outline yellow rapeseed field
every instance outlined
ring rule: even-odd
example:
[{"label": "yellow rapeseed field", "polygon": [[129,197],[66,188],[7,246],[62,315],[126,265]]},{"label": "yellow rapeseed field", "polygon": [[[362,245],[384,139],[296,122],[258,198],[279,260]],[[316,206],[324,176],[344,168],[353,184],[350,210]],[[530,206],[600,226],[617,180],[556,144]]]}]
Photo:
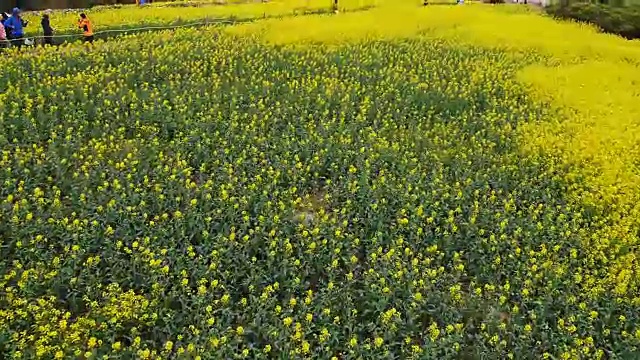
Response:
[{"label": "yellow rapeseed field", "polygon": [[[165,27],[209,22],[214,23],[243,22],[266,18],[280,18],[315,13],[331,13],[328,0],[273,0],[269,1],[239,0],[225,5],[221,5],[213,1],[206,0],[196,6],[180,5],[180,2],[161,3],[145,6],[125,5],[118,9],[106,7],[99,7],[95,9],[54,11],[50,16],[52,26],[56,35],[82,34],[77,27],[80,12],[85,12],[91,20],[97,33],[102,33],[111,30],[130,30],[151,27]],[[373,7],[377,4],[387,0],[341,0],[339,8],[344,12],[354,11]],[[31,12],[24,16],[31,24],[25,28],[27,36],[42,36],[42,30],[39,26],[40,12]]]},{"label": "yellow rapeseed field", "polygon": [[[640,272],[638,261],[640,178],[640,43],[602,34],[584,25],[557,22],[528,7],[469,4],[462,6],[421,6],[420,0],[349,2],[340,14],[298,14],[240,24],[143,33],[95,43],[7,52],[0,73],[0,147],[0,359],[378,359],[640,359]],[[143,22],[145,9],[157,23],[169,22],[158,6],[139,10],[102,10],[98,16],[120,25]],[[297,2],[216,6],[228,16],[261,12],[262,7],[275,6],[280,14],[292,14]],[[203,15],[190,9],[189,20]]]}]

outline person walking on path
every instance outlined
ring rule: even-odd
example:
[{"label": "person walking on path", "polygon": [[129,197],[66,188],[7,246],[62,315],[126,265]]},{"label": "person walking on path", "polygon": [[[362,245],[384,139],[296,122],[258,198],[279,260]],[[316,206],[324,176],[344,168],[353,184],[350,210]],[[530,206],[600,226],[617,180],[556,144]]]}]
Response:
[{"label": "person walking on path", "polygon": [[81,13],[80,15],[80,19],[78,23],[78,27],[83,30],[84,41],[92,44],[94,39],[94,35],[91,22],[88,18],[85,13]]},{"label": "person walking on path", "polygon": [[6,43],[7,37],[6,31],[4,27],[3,22],[0,22],[0,49],[4,48],[6,47]]},{"label": "person walking on path", "polygon": [[[7,13],[3,12],[2,13],[2,19],[0,22],[3,26],[4,27],[5,22],[9,19],[9,15]],[[7,29],[5,26],[5,39],[9,39],[10,37],[10,29]]]},{"label": "person walking on path", "polygon": [[42,30],[43,28],[44,40],[44,45],[53,45],[53,30],[50,24],[49,11],[48,9],[42,16],[41,22]]},{"label": "person walking on path", "polygon": [[10,30],[10,34],[9,38],[11,42],[12,46],[16,46],[19,48],[23,45],[24,41],[24,29],[29,23],[23,19],[22,20],[20,9],[16,7],[12,10],[12,14],[4,23],[4,28]]}]

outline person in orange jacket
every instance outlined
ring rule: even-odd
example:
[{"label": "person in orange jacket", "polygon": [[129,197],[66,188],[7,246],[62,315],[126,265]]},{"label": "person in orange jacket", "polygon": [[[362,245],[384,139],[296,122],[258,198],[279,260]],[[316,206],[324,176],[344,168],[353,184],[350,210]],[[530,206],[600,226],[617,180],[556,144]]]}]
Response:
[{"label": "person in orange jacket", "polygon": [[94,37],[94,35],[92,25],[85,13],[81,13],[80,15],[80,19],[78,23],[78,27],[83,30],[84,41],[86,42],[93,43]]}]

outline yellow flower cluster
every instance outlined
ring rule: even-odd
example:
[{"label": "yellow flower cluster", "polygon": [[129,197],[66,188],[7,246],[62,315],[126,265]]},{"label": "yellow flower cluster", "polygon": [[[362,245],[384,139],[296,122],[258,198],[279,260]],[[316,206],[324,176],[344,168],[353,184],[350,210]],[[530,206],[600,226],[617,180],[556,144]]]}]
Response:
[{"label": "yellow flower cluster", "polygon": [[[93,23],[96,32],[101,32],[111,30],[122,30],[149,27],[163,27],[204,22],[245,22],[257,19],[294,16],[315,13],[327,13],[331,11],[330,2],[325,0],[286,0],[264,1],[231,1],[224,5],[217,1],[208,0],[200,2],[166,3],[159,3],[141,7],[132,5],[124,5],[120,7],[98,7],[85,11]],[[64,11],[53,11],[50,17],[52,26],[56,31],[56,35],[79,33],[77,22],[80,11]],[[374,7],[378,0],[340,0],[340,9],[344,11],[352,11]],[[42,29],[36,26],[39,22],[39,13],[26,13],[25,18],[33,24],[25,29],[28,36],[42,35]]]},{"label": "yellow flower cluster", "polygon": [[[637,148],[639,46],[578,25],[557,23],[524,8],[487,6],[423,7],[413,1],[379,2],[371,9],[332,16],[314,15],[256,21],[251,24],[139,34],[87,47],[78,44],[16,52],[0,69],[0,126],[0,342],[2,359],[223,359],[250,358],[565,359],[634,358],[640,349],[638,243],[639,230]],[[122,10],[102,10],[119,25],[163,9],[151,6],[124,16]],[[291,10],[293,2],[237,5],[239,10],[278,6]],[[528,25],[507,37],[506,27]],[[538,25],[543,38],[530,37]]]}]

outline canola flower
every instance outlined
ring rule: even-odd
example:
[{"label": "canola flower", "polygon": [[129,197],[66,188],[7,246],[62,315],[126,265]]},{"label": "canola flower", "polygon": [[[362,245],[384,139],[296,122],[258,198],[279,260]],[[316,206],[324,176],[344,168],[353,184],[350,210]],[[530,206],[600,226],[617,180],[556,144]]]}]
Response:
[{"label": "canola flower", "polygon": [[[624,96],[615,92],[615,83],[625,82],[604,67],[586,87],[607,86],[606,104],[616,104],[608,114],[598,97],[582,91],[574,82],[596,62],[636,66],[627,57],[637,46],[569,24],[556,25],[583,38],[557,53],[562,39],[503,41],[492,43],[486,36],[498,31],[494,21],[556,24],[535,14],[479,6],[415,10],[382,8],[344,15],[269,20],[242,26],[141,34],[87,48],[78,44],[14,55],[15,60],[0,69],[2,82],[0,194],[0,357],[5,358],[138,358],[142,359],[299,358],[415,358],[578,359],[633,358],[639,343],[635,207],[634,169],[621,181],[606,181],[617,168],[604,166],[615,156],[623,165],[632,158],[620,156],[635,140],[613,125],[602,135],[576,130],[577,138],[600,137],[616,145],[584,155],[562,135],[566,128],[600,124],[611,113],[633,125],[633,88]],[[561,75],[574,93],[559,88],[556,100],[545,95],[554,88],[532,73]],[[626,196],[606,196],[614,186],[624,187]],[[391,18],[383,27],[373,28],[385,13]]]},{"label": "canola flower", "polygon": [[[111,30],[134,30],[138,28],[172,26],[209,22],[246,22],[266,18],[277,18],[303,15],[311,13],[330,12],[329,2],[322,0],[275,0],[271,1],[240,1],[227,3],[223,5],[212,1],[182,6],[170,6],[166,3],[160,3],[141,7],[137,6],[107,7],[91,9],[85,11],[92,21],[97,32],[103,32]],[[55,35],[78,34],[77,23],[79,11],[65,11],[55,11],[50,15],[52,27],[56,30]],[[380,0],[340,0],[340,11],[358,11],[376,6]],[[25,14],[25,19],[29,20],[33,25],[25,28],[27,36],[42,35],[42,29],[36,25],[39,21],[39,12]]]}]

